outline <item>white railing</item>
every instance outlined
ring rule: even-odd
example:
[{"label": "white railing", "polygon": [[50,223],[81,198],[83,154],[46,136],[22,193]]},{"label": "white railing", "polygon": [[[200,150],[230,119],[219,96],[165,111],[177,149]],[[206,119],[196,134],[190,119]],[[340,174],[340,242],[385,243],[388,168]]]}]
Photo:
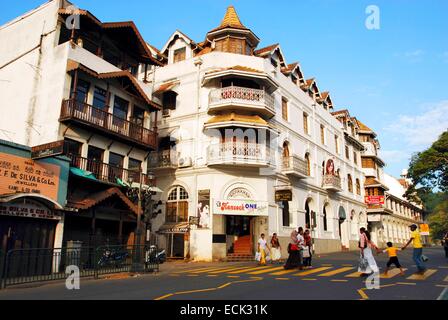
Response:
[{"label": "white railing", "polygon": [[207,160],[208,164],[221,164],[232,163],[251,164],[268,165],[270,162],[270,149],[264,145],[254,143],[232,142],[227,143],[213,144],[208,147],[207,154]]},{"label": "white railing", "polygon": [[342,190],[341,183],[341,178],[337,176],[333,175],[324,175],[323,177],[322,186],[324,189],[335,190]]},{"label": "white railing", "polygon": [[246,105],[252,105],[258,107],[264,107],[274,114],[275,110],[274,97],[263,90],[242,87],[232,86],[216,89],[211,90],[209,98],[209,105],[214,106],[212,105],[231,103],[238,103]]},{"label": "white railing", "polygon": [[296,156],[289,156],[291,157],[286,157],[282,159],[282,171],[287,173],[291,172],[292,173],[296,173],[300,175],[308,176],[308,166],[307,162],[303,159]]}]

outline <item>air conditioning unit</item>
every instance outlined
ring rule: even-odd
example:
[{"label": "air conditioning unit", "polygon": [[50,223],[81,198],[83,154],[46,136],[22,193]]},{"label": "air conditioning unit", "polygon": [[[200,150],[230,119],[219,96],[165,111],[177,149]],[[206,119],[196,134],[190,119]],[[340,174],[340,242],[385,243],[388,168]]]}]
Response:
[{"label": "air conditioning unit", "polygon": [[169,117],[171,113],[171,110],[169,109],[163,109],[162,112],[162,117]]},{"label": "air conditioning unit", "polygon": [[180,168],[191,167],[192,165],[192,161],[191,157],[180,157],[178,160],[178,167]]}]

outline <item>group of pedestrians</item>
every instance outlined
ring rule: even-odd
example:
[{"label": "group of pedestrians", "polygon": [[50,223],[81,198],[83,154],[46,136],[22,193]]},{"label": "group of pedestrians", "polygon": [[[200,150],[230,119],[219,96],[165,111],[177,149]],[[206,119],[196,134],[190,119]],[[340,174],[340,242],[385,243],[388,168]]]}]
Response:
[{"label": "group of pedestrians", "polygon": [[[291,234],[287,250],[289,255],[284,267],[286,269],[291,269],[296,268],[303,269],[312,267],[312,240],[310,232],[308,229],[304,231],[302,227],[297,228],[299,229],[294,229]],[[265,238],[265,234],[262,233],[258,242],[258,248],[256,258],[260,265],[264,265],[270,262],[276,264],[281,263],[281,247],[280,242],[276,233],[273,234],[270,241],[270,246]]]},{"label": "group of pedestrians", "polygon": [[299,227],[298,230],[293,230],[290,236],[290,240],[288,246],[288,258],[284,266],[285,269],[290,269],[299,268],[300,270],[312,267],[312,240],[310,232],[308,229],[304,231],[303,227]]},{"label": "group of pedestrians", "polygon": [[[385,274],[387,274],[393,264],[398,268],[399,268],[402,275],[404,274],[403,270],[398,258],[398,253],[399,249],[394,246],[392,242],[387,242],[387,248],[381,249],[371,240],[370,233],[364,228],[360,228],[360,238],[359,242],[360,256],[358,271],[365,275],[375,273],[379,273],[379,269],[373,255],[373,249],[378,253],[387,253],[389,258],[389,259],[386,265]],[[405,250],[412,242],[413,248],[413,260],[416,264],[418,271],[418,273],[423,274],[426,270],[425,262],[428,258],[423,255],[423,247],[420,233],[416,224],[410,225],[411,235],[409,241],[400,250]]]}]

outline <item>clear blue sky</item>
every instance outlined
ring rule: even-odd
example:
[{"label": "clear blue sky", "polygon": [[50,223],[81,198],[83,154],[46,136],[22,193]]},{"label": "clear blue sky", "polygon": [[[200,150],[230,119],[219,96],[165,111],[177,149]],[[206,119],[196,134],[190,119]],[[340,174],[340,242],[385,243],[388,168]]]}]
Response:
[{"label": "clear blue sky", "polygon": [[[305,78],[316,77],[321,91],[330,90],[336,109],[348,108],[352,114],[376,131],[380,140],[383,157],[388,164],[386,170],[393,175],[399,175],[402,169],[407,167],[410,155],[429,146],[448,126],[448,0],[332,0],[310,1],[225,0],[221,1],[185,0],[158,1],[150,0],[77,0],[75,4],[90,11],[102,21],[134,20],[145,39],[160,49],[173,31],[179,29],[198,42],[204,40],[206,32],[219,24],[228,5],[234,5],[243,23],[257,34],[261,40],[260,47],[279,42],[288,62],[300,61]],[[1,0],[0,25],[44,2],[40,0]],[[369,30],[365,27],[366,7],[372,4],[380,8],[380,30]]]}]

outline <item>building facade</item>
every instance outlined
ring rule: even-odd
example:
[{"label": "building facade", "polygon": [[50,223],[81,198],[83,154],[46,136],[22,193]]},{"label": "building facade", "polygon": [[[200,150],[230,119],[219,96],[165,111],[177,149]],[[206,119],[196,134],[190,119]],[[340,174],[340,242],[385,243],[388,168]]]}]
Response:
[{"label": "building facade", "polygon": [[[167,65],[142,73],[140,77],[154,83],[154,99],[163,106],[162,115],[157,122],[160,138],[158,150],[152,157],[159,187],[164,191],[159,198],[165,204],[162,215],[157,218],[152,231],[158,234],[160,241],[168,250],[170,256],[182,258],[187,257],[198,260],[231,259],[237,256],[252,256],[261,232],[269,236],[277,232],[282,243],[284,256],[291,231],[299,226],[311,228],[315,249],[319,253],[357,248],[359,226],[367,226],[367,220],[360,152],[362,148],[357,131],[343,125],[331,114],[333,107],[329,92],[320,92],[315,79],[305,80],[299,63],[287,64],[279,44],[257,50],[259,38],[242,24],[233,7],[229,7],[220,26],[207,33],[205,41],[197,43],[180,31],[173,33],[160,53],[166,57]],[[187,223],[196,220],[197,225]]]},{"label": "building facade", "polygon": [[143,39],[133,22],[121,22],[103,23],[88,11],[77,8],[68,1],[52,0],[0,27],[0,40],[10,45],[0,48],[0,77],[3,81],[0,87],[0,103],[2,110],[0,125],[3,134],[10,140],[31,147],[59,141],[64,142],[64,154],[71,159],[67,199],[61,205],[65,211],[64,246],[69,241],[81,241],[87,245],[95,245],[107,242],[130,243],[136,226],[137,206],[126,197],[127,186],[134,184],[152,185],[151,177],[147,175],[149,153],[157,148],[157,129],[154,124],[155,112],[161,107],[152,100],[152,87],[137,77],[140,69],[144,70],[162,63]]}]

